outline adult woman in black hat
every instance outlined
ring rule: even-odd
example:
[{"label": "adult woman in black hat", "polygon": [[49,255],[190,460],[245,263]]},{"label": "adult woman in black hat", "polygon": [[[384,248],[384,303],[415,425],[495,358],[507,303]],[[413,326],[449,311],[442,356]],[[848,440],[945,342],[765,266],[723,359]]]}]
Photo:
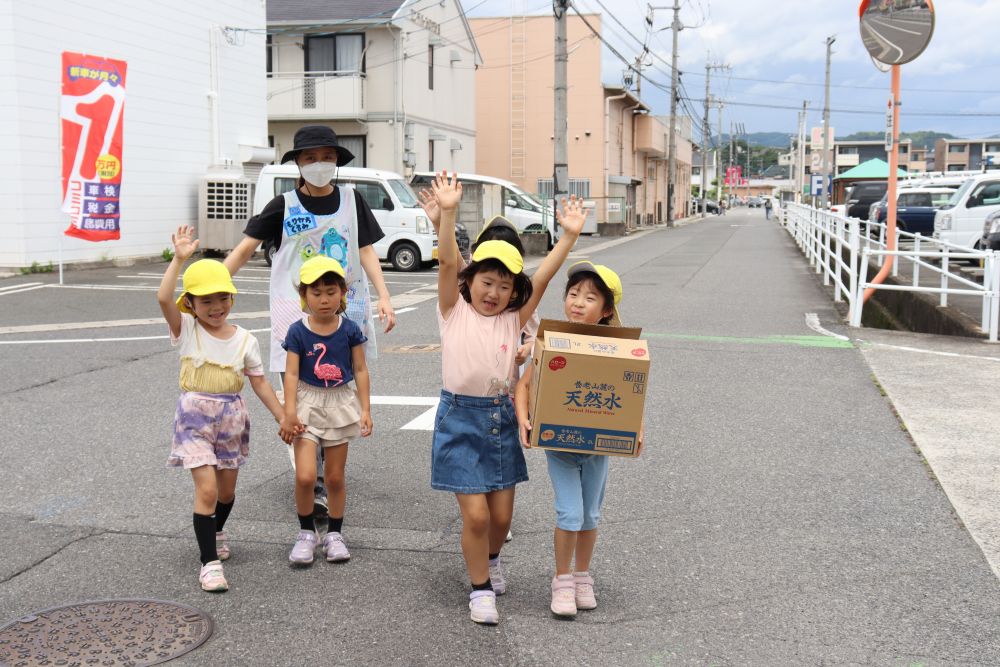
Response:
[{"label": "adult woman in black hat", "polygon": [[295,133],[293,148],[282,156],[281,164],[295,160],[301,175],[298,187],[271,200],[260,213],[250,219],[244,231],[245,237],[223,262],[233,275],[249,260],[263,240],[271,240],[277,249],[272,262],[270,289],[271,336],[270,353],[270,371],[283,373],[285,368],[285,352],[282,345],[289,326],[302,317],[297,281],[301,264],[310,257],[320,254],[337,259],[345,269],[348,292],[347,317],[357,323],[368,340],[366,354],[369,360],[375,358],[375,331],[368,285],[369,279],[378,293],[377,312],[386,333],[395,327],[395,315],[385,283],[378,257],[372,245],[384,236],[369,207],[360,194],[345,186],[335,186],[331,183],[338,167],[347,165],[355,156],[339,144],[335,132],[327,126],[304,126]]}]

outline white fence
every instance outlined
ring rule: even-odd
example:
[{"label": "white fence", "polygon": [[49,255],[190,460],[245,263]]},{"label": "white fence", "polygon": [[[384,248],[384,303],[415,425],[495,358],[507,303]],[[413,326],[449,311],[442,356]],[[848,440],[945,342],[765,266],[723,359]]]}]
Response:
[{"label": "white fence", "polygon": [[[864,291],[870,287],[880,290],[919,292],[938,295],[940,306],[948,306],[948,295],[969,295],[981,299],[981,327],[991,342],[997,342],[1000,301],[1000,262],[996,252],[961,247],[929,237],[897,230],[896,250],[888,250],[886,240],[886,225],[845,217],[799,204],[787,203],[782,223],[795,240],[816,272],[822,275],[824,285],[834,287],[834,300],[848,302],[850,326],[857,327],[861,325]],[[889,255],[895,257],[891,274],[898,278],[900,265],[905,262],[912,270],[911,280],[894,284],[871,284],[868,273],[869,260],[874,258],[880,267]],[[959,261],[979,263],[984,270],[982,284],[955,271],[954,264]],[[926,280],[928,275],[935,276],[930,282]]]}]

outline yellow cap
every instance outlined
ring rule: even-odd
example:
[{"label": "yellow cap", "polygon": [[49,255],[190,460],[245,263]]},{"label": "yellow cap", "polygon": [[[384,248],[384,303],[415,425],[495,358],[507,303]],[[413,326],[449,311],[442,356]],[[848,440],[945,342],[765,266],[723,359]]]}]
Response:
[{"label": "yellow cap", "polygon": [[234,285],[230,274],[222,262],[211,259],[202,259],[191,264],[183,274],[182,283],[182,293],[175,303],[182,312],[192,314],[191,310],[184,301],[185,295],[202,296],[219,293],[237,294],[237,290]]},{"label": "yellow cap", "polygon": [[620,318],[618,314],[617,307],[621,300],[623,295],[623,289],[621,281],[618,274],[605,265],[600,265],[594,264],[588,261],[581,261],[571,265],[567,270],[567,276],[569,277],[581,272],[589,272],[595,274],[611,292],[613,297],[613,315],[610,324],[612,326],[621,326]]},{"label": "yellow cap", "polygon": [[[323,275],[327,273],[333,273],[343,278],[347,278],[342,264],[333,258],[322,255],[317,255],[305,261],[300,268],[299,274],[300,284],[310,285],[315,282]],[[346,310],[346,305],[347,297],[345,292],[342,296],[341,311]],[[304,297],[300,297],[300,303],[301,307],[304,311],[308,308]]]},{"label": "yellow cap", "polygon": [[506,241],[496,240],[490,240],[479,244],[472,256],[472,261],[476,262],[480,262],[486,259],[495,259],[501,262],[509,271],[515,275],[519,275],[523,269],[523,259],[520,254],[514,246]]},{"label": "yellow cap", "polygon": [[512,222],[503,216],[498,215],[495,216],[485,223],[483,227],[477,235],[475,242],[478,242],[485,232],[492,227],[507,227],[517,234],[518,230]]}]

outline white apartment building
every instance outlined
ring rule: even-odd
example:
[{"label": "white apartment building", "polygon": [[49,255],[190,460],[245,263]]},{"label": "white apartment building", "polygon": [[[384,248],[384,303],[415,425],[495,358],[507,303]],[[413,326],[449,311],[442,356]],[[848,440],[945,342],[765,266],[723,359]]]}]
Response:
[{"label": "white apartment building", "polygon": [[[0,267],[21,267],[58,261],[60,251],[66,263],[161,254],[179,224],[198,224],[198,191],[208,172],[224,172],[230,176],[254,172],[274,158],[267,144],[265,58],[265,12],[263,3],[238,0],[110,3],[99,0],[52,0],[45,2],[0,2],[0,159],[8,168],[4,189],[9,209],[0,219]],[[127,68],[124,105],[120,203],[120,240],[93,242],[64,236],[70,217],[62,211],[62,166],[60,108],[63,51],[125,61]]]},{"label": "white apartment building", "polygon": [[292,147],[295,131],[304,125],[323,124],[333,127],[342,143],[357,156],[350,166],[386,169],[409,175],[414,170],[451,170],[471,172],[475,170],[475,68],[483,63],[459,0],[267,0],[267,115],[270,140],[279,156]]}]

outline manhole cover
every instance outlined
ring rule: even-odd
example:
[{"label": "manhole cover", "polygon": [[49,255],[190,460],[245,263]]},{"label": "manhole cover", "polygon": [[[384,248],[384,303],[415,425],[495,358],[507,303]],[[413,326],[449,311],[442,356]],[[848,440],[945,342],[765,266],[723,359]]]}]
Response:
[{"label": "manhole cover", "polygon": [[15,667],[42,665],[86,666],[91,665],[157,665],[196,649],[213,633],[213,622],[207,614],[195,608],[178,603],[140,599],[136,600],[110,600],[85,602],[36,612],[9,623],[0,629],[0,665]]}]

